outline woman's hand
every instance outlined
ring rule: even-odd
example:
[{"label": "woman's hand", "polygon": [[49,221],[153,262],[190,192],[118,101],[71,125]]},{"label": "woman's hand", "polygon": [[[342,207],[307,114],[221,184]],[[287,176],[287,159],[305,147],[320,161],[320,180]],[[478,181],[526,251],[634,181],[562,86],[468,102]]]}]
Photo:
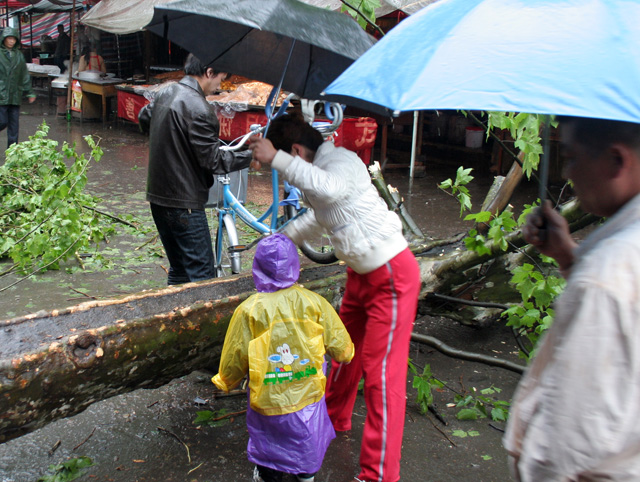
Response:
[{"label": "woman's hand", "polygon": [[250,138],[250,142],[249,149],[251,149],[253,154],[253,159],[261,164],[270,165],[277,152],[277,151],[273,146],[270,140],[263,138],[257,135]]}]

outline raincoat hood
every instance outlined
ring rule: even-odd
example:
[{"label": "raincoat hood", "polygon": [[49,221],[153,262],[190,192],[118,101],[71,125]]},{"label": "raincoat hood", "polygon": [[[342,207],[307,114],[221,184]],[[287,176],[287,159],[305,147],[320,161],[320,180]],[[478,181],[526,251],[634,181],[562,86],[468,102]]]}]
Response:
[{"label": "raincoat hood", "polygon": [[19,30],[15,28],[9,27],[5,27],[0,35],[0,44],[3,44],[5,38],[12,36],[16,38],[17,39],[16,46],[18,46],[20,42],[20,37]]},{"label": "raincoat hood", "polygon": [[286,236],[280,233],[276,233],[260,241],[257,246],[253,264],[253,277],[256,288],[259,292],[273,292],[290,287],[299,279],[300,263],[299,258],[295,244]]}]

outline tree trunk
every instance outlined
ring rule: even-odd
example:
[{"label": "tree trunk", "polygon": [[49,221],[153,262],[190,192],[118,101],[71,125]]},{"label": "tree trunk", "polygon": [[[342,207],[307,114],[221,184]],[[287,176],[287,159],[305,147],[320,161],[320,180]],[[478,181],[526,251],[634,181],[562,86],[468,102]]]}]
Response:
[{"label": "tree trunk", "polygon": [[[0,322],[0,442],[4,442],[37,429],[52,421],[79,413],[95,402],[139,388],[155,388],[197,369],[217,367],[227,327],[235,308],[254,292],[253,278],[247,274],[149,291],[116,299],[86,302],[63,310],[43,312]],[[453,276],[502,254],[497,247],[492,247],[492,254],[481,256],[473,252],[453,249],[459,244],[459,238],[428,243],[413,248],[421,268],[422,284],[421,299],[445,286]],[[337,308],[340,304],[347,271],[340,263],[326,266],[315,266],[301,271],[300,283],[323,296]],[[509,236],[511,249],[525,244],[518,232]],[[433,250],[447,244],[448,254]]]},{"label": "tree trunk", "polygon": [[[522,179],[523,173],[521,165],[514,161],[506,177],[501,176],[497,176],[482,206],[481,211],[488,211],[495,215],[501,213],[507,205],[515,189]],[[475,227],[479,233],[484,234],[488,231],[488,224],[484,223],[480,223]],[[518,159],[522,162],[524,155],[521,151],[518,155]]]}]

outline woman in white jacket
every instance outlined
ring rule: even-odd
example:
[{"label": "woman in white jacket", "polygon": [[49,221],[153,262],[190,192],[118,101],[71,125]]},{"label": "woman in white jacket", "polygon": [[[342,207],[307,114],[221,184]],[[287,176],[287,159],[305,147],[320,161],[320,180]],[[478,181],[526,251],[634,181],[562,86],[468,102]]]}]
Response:
[{"label": "woman in white jacket", "polygon": [[312,208],[287,225],[284,231],[296,244],[313,236],[321,229],[327,232],[333,244],[336,256],[347,264],[347,282],[340,315],[356,347],[355,356],[349,365],[333,362],[327,385],[326,398],[329,414],[336,431],[351,430],[351,418],[359,381],[364,376],[367,410],[360,456],[361,472],[355,480],[385,482],[398,482],[405,411],[406,379],[409,344],[420,287],[420,277],[418,265],[403,236],[401,223],[397,215],[389,210],[372,184],[366,167],[356,154],[322,139],[321,134],[304,121],[300,114],[282,116],[271,123],[267,139],[253,138],[251,144],[254,159],[279,171],[286,180],[303,191]]}]

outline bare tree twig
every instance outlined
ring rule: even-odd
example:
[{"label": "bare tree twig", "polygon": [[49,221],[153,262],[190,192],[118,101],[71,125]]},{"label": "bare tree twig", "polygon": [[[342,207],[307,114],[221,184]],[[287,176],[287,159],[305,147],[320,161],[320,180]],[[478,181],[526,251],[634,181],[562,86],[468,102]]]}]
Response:
[{"label": "bare tree twig", "polygon": [[68,288],[90,299],[96,299],[95,297],[87,294],[79,290],[72,287],[70,287]]},{"label": "bare tree twig", "polygon": [[342,3],[349,8],[353,10],[371,26],[383,36],[385,35],[384,31],[377,25],[368,18],[356,7],[350,4],[345,0],[341,0],[341,4]]},{"label": "bare tree twig", "polygon": [[96,427],[94,427],[91,433],[79,444],[72,449],[72,451],[74,451],[76,450],[90,439],[96,430]]},{"label": "bare tree twig", "polygon": [[82,206],[82,207],[89,210],[93,211],[99,214],[112,219],[118,222],[126,225],[135,229],[139,229],[138,227],[131,223],[123,219],[111,214],[89,206],[85,205]]},{"label": "bare tree twig", "polygon": [[61,440],[58,440],[52,447],[48,452],[48,456],[51,457],[60,446],[61,444]]},{"label": "bare tree twig", "polygon": [[135,251],[139,250],[143,248],[147,245],[153,243],[157,240],[159,235],[157,233],[156,235],[152,237],[152,238],[141,245],[135,248],[134,251]]},{"label": "bare tree twig", "polygon": [[441,429],[435,424],[431,418],[432,417],[427,416],[428,420],[430,421],[434,428],[436,428],[451,444],[455,447],[457,447],[457,444],[451,440],[451,438]]},{"label": "bare tree twig", "polygon": [[226,418],[229,418],[237,415],[241,415],[247,412],[247,409],[236,412],[228,413],[219,417],[211,419],[211,422],[214,422],[222,420]]},{"label": "bare tree twig", "polygon": [[188,462],[191,463],[191,460],[189,448],[186,443],[181,440],[177,435],[170,431],[162,427],[158,427],[158,430],[172,436],[173,437],[177,440],[185,447],[187,452]]}]

